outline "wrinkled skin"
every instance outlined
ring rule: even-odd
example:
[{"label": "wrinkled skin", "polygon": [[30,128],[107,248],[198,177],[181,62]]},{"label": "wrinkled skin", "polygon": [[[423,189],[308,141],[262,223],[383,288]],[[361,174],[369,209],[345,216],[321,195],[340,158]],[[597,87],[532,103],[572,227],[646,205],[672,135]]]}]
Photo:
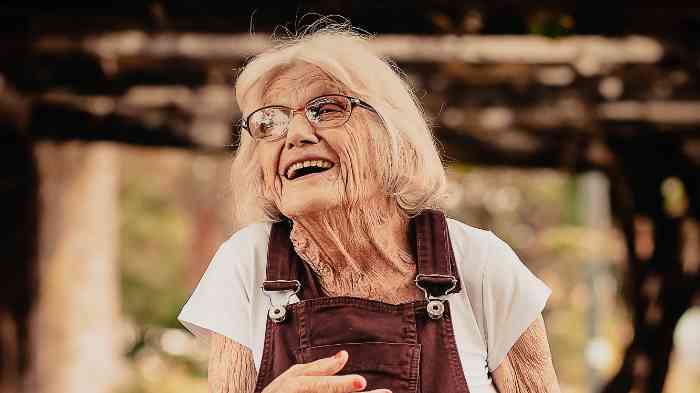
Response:
[{"label": "wrinkled skin", "polygon": [[[377,115],[365,109],[355,108],[349,121],[343,127],[315,129],[302,114],[294,115],[285,138],[275,141],[262,141],[256,146],[257,157],[262,167],[265,190],[264,196],[275,204],[282,213],[294,222],[292,241],[297,251],[311,266],[319,276],[322,286],[330,295],[345,294],[397,303],[414,300],[419,293],[412,280],[415,275],[415,265],[412,260],[408,239],[407,218],[394,202],[385,196],[378,181],[379,175],[369,163],[376,162],[376,152],[372,148],[375,136],[383,131]],[[298,108],[319,95],[344,93],[316,67],[300,65],[287,70],[276,77],[263,96],[262,102],[252,103],[243,108],[246,114],[259,107],[272,104]],[[289,164],[304,157],[322,158],[335,163],[334,167],[324,172],[289,181],[284,174]]]},{"label": "wrinkled skin", "polygon": [[[507,356],[491,375],[497,390],[502,393],[530,392],[541,393],[559,393],[560,391],[547,340],[545,326],[540,316],[521,336],[511,349]],[[252,352],[245,347],[224,336],[212,332],[211,351],[209,369],[209,392],[216,393],[253,392],[255,385],[256,375]]]},{"label": "wrinkled skin", "polygon": [[[300,218],[334,208],[356,206],[380,195],[380,187],[371,166],[366,164],[375,158],[368,141],[379,128],[376,115],[364,109],[355,108],[349,122],[343,126],[315,130],[302,113],[296,113],[289,125],[286,137],[275,141],[260,141],[256,147],[257,157],[262,167],[265,187],[264,196],[273,202],[284,215],[293,219]],[[266,91],[261,102],[256,102],[243,108],[244,113],[252,112],[256,108],[271,104],[287,106],[293,108],[301,108],[311,99],[324,94],[342,94],[341,89],[316,68],[309,66],[297,66],[279,75]],[[287,179],[283,173],[287,166],[296,160],[310,156],[325,159],[334,163],[334,167],[322,173],[293,180]]]},{"label": "wrinkled skin", "polygon": [[[332,296],[356,296],[396,304],[423,299],[413,282],[416,272],[408,241],[408,218],[383,192],[372,164],[377,158],[372,146],[374,133],[382,132],[378,117],[370,111],[356,108],[347,124],[338,128],[314,129],[302,114],[296,114],[289,126],[288,134],[279,140],[258,142],[256,153],[262,168],[265,187],[264,196],[294,223],[291,239],[296,251],[315,271],[325,292]],[[493,374],[494,383],[500,392],[560,392],[541,316],[529,327]],[[276,104],[299,108],[311,99],[321,95],[343,93],[341,89],[317,69],[310,66],[298,65],[283,72],[269,85],[261,100],[249,99],[242,106],[243,112],[248,113],[261,106]],[[252,354],[248,349],[221,335],[212,332],[209,372],[210,392],[253,392],[256,375]],[[336,164],[330,170],[301,179],[289,180],[284,175],[285,168],[294,161],[309,156],[326,159]]]}]

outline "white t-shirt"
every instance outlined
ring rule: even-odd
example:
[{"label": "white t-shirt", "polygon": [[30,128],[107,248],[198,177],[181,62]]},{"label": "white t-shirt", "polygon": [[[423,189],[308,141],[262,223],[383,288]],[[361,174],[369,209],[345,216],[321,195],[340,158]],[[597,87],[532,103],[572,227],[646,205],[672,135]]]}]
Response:
[{"label": "white t-shirt", "polygon": [[[551,291],[542,281],[532,274],[508,245],[491,232],[473,227],[448,218],[447,224],[462,288],[461,292],[448,295],[457,347],[468,385],[472,393],[496,393],[488,372],[495,370],[520,336],[542,311]],[[249,348],[253,353],[256,370],[260,367],[269,301],[260,288],[265,279],[269,238],[271,223],[256,223],[241,229],[221,245],[200,281],[178,316],[178,320],[192,333],[207,340],[210,330],[223,335]],[[298,302],[295,295],[290,302]]]}]

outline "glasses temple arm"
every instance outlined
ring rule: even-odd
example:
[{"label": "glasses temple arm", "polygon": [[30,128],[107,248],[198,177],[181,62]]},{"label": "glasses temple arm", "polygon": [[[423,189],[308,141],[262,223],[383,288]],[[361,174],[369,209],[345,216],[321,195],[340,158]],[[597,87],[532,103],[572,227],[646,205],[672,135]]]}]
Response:
[{"label": "glasses temple arm", "polygon": [[364,108],[365,109],[372,111],[376,113],[376,110],[369,104],[357,98],[352,97],[352,102],[353,104]]}]

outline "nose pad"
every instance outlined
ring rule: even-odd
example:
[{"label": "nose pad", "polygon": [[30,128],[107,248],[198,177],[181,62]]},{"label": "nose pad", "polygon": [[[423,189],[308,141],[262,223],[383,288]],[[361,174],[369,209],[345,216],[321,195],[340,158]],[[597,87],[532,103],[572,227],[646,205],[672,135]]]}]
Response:
[{"label": "nose pad", "polygon": [[299,112],[294,114],[288,125],[285,145],[288,149],[292,147],[299,146],[306,144],[314,144],[319,142],[319,139],[316,130],[308,120],[303,112]]}]

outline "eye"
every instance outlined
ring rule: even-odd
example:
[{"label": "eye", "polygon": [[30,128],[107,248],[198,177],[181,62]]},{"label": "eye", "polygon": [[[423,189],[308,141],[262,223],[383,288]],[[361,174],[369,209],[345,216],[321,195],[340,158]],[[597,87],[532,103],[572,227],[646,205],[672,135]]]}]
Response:
[{"label": "eye", "polygon": [[339,112],[343,112],[345,110],[338,103],[332,102],[328,102],[326,103],[322,103],[317,110],[320,114],[329,113]]},{"label": "eye", "polygon": [[257,120],[257,125],[260,130],[266,130],[274,126],[275,122],[275,115],[273,111],[263,111]]},{"label": "eye", "polygon": [[287,114],[279,108],[264,108],[251,115],[250,124],[251,130],[260,137],[266,137],[275,135],[283,130],[288,118]]},{"label": "eye", "polygon": [[274,122],[271,116],[266,116],[260,121],[259,126],[262,129],[268,129],[274,125]]},{"label": "eye", "polygon": [[307,112],[311,120],[318,122],[336,122],[345,118],[349,104],[345,98],[340,96],[338,97],[323,97],[307,106]]}]

